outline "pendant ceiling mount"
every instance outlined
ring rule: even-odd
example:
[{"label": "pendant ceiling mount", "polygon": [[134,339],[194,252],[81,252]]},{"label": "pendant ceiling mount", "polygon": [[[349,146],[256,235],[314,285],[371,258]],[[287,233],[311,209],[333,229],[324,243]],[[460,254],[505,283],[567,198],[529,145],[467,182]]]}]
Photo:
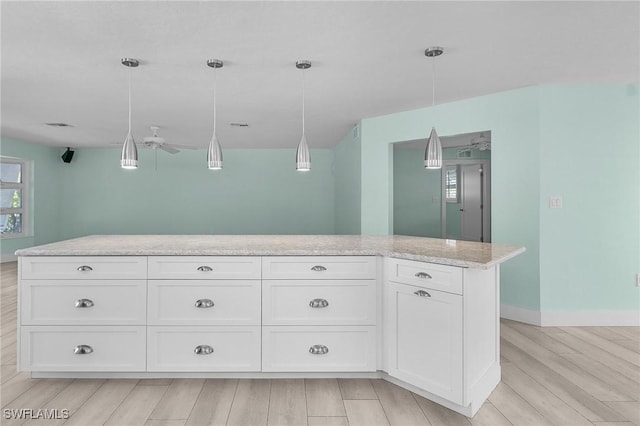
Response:
[{"label": "pendant ceiling mount", "polygon": [[300,60],[296,62],[296,68],[305,70],[311,68],[312,65],[310,61],[306,60]]},{"label": "pendant ceiling mount", "polygon": [[441,55],[444,53],[444,49],[442,47],[434,46],[435,47],[430,47],[425,50],[424,54],[428,57],[436,57]]},{"label": "pendant ceiling mount", "polygon": [[121,61],[121,63],[125,66],[132,68],[137,67],[139,66],[139,62],[137,59],[129,58],[122,58]]},{"label": "pendant ceiling mount", "polygon": [[218,59],[211,59],[207,60],[207,65],[212,68],[222,68],[223,66],[223,61]]}]

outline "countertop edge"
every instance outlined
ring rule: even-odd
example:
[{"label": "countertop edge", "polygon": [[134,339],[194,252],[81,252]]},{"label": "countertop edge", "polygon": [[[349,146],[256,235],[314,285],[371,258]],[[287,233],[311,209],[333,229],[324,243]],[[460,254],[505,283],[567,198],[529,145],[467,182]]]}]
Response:
[{"label": "countertop edge", "polygon": [[514,247],[513,251],[503,256],[485,263],[473,261],[436,256],[428,256],[402,252],[371,250],[280,250],[271,251],[263,250],[240,250],[236,249],[230,250],[181,250],[177,254],[177,250],[156,250],[152,249],[136,250],[61,250],[33,249],[29,248],[16,250],[15,254],[19,257],[60,256],[380,256],[467,268],[487,269],[504,262],[526,251],[526,247]]}]

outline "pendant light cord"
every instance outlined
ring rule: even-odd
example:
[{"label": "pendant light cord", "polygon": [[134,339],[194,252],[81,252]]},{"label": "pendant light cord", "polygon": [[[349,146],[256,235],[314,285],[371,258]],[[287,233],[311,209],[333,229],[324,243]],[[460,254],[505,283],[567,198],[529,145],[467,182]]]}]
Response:
[{"label": "pendant light cord", "polygon": [[217,81],[217,68],[214,68],[214,74],[213,95],[213,134],[215,137],[216,131],[216,101]]},{"label": "pendant light cord", "polygon": [[305,132],[305,70],[303,67],[302,72],[302,133],[304,136]]},{"label": "pendant light cord", "polygon": [[128,86],[128,120],[129,134],[131,134],[132,112],[131,102],[132,94],[131,96],[132,76],[132,71],[130,66],[129,65]]},{"label": "pendant light cord", "polygon": [[436,106],[435,105],[435,56],[433,56],[432,59],[432,107]]}]

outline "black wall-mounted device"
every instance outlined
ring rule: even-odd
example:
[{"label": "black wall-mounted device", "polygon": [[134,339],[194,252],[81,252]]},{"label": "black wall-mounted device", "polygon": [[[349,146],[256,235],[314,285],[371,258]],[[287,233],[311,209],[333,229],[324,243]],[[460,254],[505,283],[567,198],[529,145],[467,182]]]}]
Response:
[{"label": "black wall-mounted device", "polygon": [[75,152],[68,147],[67,147],[66,151],[62,154],[61,159],[66,163],[70,163],[72,160],[74,153]]}]

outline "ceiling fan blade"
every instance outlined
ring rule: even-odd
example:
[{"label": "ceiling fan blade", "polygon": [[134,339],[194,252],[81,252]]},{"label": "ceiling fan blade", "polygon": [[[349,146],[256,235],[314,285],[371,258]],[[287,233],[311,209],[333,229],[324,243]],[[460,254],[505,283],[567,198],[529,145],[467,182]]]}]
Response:
[{"label": "ceiling fan blade", "polygon": [[175,154],[179,152],[181,152],[180,151],[172,147],[166,145],[162,145],[162,146],[157,147],[171,154]]},{"label": "ceiling fan blade", "polygon": [[173,144],[171,144],[171,146],[182,149],[188,149],[195,150],[200,148],[201,147],[197,147],[189,145]]}]

